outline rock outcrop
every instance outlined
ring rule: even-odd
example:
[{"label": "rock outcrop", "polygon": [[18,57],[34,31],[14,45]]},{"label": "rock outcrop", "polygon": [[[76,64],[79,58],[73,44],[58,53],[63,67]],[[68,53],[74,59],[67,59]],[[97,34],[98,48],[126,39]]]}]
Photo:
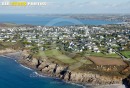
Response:
[{"label": "rock outcrop", "polygon": [[130,75],[128,76],[124,79],[123,78],[122,82],[125,86],[126,88],[130,88]]},{"label": "rock outcrop", "polygon": [[95,85],[104,84],[121,84],[122,82],[122,78],[117,76],[105,76],[97,74],[95,74],[88,72],[81,72],[73,71],[69,70],[69,67],[67,66],[62,66],[55,63],[51,63],[46,61],[39,61],[38,59],[34,58],[30,61],[29,61],[25,59],[24,60],[23,64],[24,63],[26,62],[26,65],[32,67],[32,66],[38,70],[39,70],[41,74],[47,75],[52,77],[56,77],[66,81],[77,83],[85,85],[86,84],[91,84]]}]

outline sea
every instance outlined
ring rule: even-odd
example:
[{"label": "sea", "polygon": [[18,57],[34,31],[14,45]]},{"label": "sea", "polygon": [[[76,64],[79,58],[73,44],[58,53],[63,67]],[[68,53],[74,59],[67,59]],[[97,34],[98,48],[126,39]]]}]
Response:
[{"label": "sea", "polygon": [[122,23],[119,21],[114,21],[98,20],[89,20],[79,19],[75,19],[63,16],[49,16],[45,15],[47,16],[41,15],[29,15],[21,14],[23,15],[19,14],[20,15],[16,14],[0,14],[0,23],[8,23],[23,24],[35,25],[40,26],[61,26],[76,25],[100,25],[113,24]]},{"label": "sea", "polygon": [[79,85],[73,84],[72,84],[64,82],[59,79],[51,78],[52,77],[42,76],[38,74],[38,73],[33,70],[22,65],[17,63],[15,60],[5,57],[0,56],[0,88],[82,88],[84,87]]},{"label": "sea", "polygon": [[11,57],[12,58],[5,56],[0,56],[0,88],[125,88],[125,86],[123,85],[109,85],[99,86],[95,86],[87,85],[89,86],[84,86],[77,84],[71,83],[67,83],[57,78],[54,78],[38,74],[35,70],[29,68],[22,65],[17,62],[17,59],[19,58],[15,58]]}]

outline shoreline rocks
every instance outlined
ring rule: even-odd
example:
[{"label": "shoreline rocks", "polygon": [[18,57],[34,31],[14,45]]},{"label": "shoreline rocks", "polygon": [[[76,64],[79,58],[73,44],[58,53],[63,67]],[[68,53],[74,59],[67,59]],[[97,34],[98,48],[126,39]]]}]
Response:
[{"label": "shoreline rocks", "polygon": [[[104,85],[119,84],[123,85],[122,84],[122,79],[124,78],[117,76],[108,76],[97,74],[96,74],[89,72],[85,71],[87,72],[81,72],[73,71],[69,70],[69,66],[68,68],[66,72],[65,71],[65,75],[64,78],[62,74],[61,76],[61,72],[65,70],[65,68],[66,68],[68,67],[64,65],[60,65],[56,63],[52,62],[48,62],[47,60],[43,60],[43,62],[41,59],[33,58],[29,60],[26,58],[25,57],[29,56],[26,54],[28,53],[23,52],[22,58],[23,56],[24,58],[18,59],[18,61],[19,63],[35,70],[39,73],[39,74],[48,76],[56,78],[58,78],[67,82],[72,83],[80,84],[86,86],[88,86],[88,84],[93,85],[91,86],[97,85],[95,86]],[[7,51],[6,54],[8,53]]]},{"label": "shoreline rocks", "polygon": [[40,74],[49,76],[59,78],[62,80],[66,81],[67,82],[80,84],[84,85],[88,84],[87,85],[89,84],[94,85],[105,85],[110,84],[108,85],[115,84],[122,84],[122,78],[120,77],[112,76],[114,77],[99,75],[101,74],[95,74],[88,72],[80,72],[72,71],[68,70],[65,74],[63,78],[63,74],[62,76],[61,72],[65,72],[64,71],[67,67],[59,65],[58,66],[55,73],[54,72],[56,64],[57,63],[52,63],[42,62],[38,67],[37,69],[36,66],[38,63],[38,59],[34,58],[33,57],[32,61],[27,61],[26,59],[22,59],[19,61],[20,63],[29,67],[37,70]]}]

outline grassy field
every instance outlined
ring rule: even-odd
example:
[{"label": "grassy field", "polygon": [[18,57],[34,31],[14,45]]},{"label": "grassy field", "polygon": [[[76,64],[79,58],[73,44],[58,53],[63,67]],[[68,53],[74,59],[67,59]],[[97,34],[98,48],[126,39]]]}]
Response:
[{"label": "grassy field", "polygon": [[[64,64],[69,65],[70,69],[73,70],[77,70],[84,65],[89,65],[94,63],[97,64],[104,64],[102,65],[110,64],[114,64],[118,62],[118,64],[123,64],[121,63],[125,64],[121,61],[119,60],[121,59],[117,59],[115,58],[120,58],[118,55],[114,54],[106,54],[98,53],[90,52],[92,53],[88,52],[85,52],[83,55],[70,53],[64,53],[58,50],[54,49],[49,49],[51,50],[42,51],[38,51],[40,52],[36,55],[42,57],[46,57],[49,59],[47,60],[54,61],[59,64]],[[88,55],[90,58],[91,59],[86,58]],[[107,63],[102,63],[102,62],[106,62]],[[90,57],[94,57],[94,59],[92,58]],[[115,60],[114,62],[112,61]],[[100,60],[101,58],[101,62]]]},{"label": "grassy field", "polygon": [[77,69],[78,68],[85,64],[91,64],[93,63],[89,60],[83,57],[79,57],[71,58],[71,57],[64,54],[60,51],[55,49],[51,49],[53,50],[47,50],[44,52],[45,51],[40,51],[37,56],[46,57],[50,57],[52,59],[56,59],[53,61],[60,61],[61,63],[68,64],[69,65],[71,70]]},{"label": "grassy field", "polygon": [[91,64],[93,63],[89,60],[85,58],[81,57],[76,57],[75,60],[79,62],[81,62],[85,64]]},{"label": "grassy field", "polygon": [[16,43],[6,42],[0,42],[0,49],[11,48],[11,46],[15,44]]},{"label": "grassy field", "polygon": [[116,54],[108,54],[98,53],[92,52],[88,52],[87,51],[86,56],[96,56],[100,57],[113,58],[120,58],[120,56]]},{"label": "grassy field", "polygon": [[54,49],[50,49],[52,50],[40,51],[38,55],[38,56],[45,57],[51,57],[56,59],[64,63],[69,64],[75,63],[79,62],[85,64],[92,64],[92,62],[91,61],[84,58],[84,57],[89,56],[106,57],[104,58],[121,58],[116,54],[108,54],[98,53],[90,52],[86,52],[85,55],[81,56],[76,56],[78,57],[73,58],[64,54],[58,50]]},{"label": "grassy field", "polygon": [[130,58],[130,51],[123,51],[121,52],[125,57]]},{"label": "grassy field", "polygon": [[53,50],[48,50],[44,52],[45,51],[40,51],[39,54],[41,56],[51,57],[56,59],[64,63],[68,64],[75,63],[77,61],[63,54],[59,51],[55,49],[51,49]]}]

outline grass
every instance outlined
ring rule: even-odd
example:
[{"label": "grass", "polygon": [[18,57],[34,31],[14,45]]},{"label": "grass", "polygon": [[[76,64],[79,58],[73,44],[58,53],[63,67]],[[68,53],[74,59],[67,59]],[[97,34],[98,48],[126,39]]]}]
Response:
[{"label": "grass", "polygon": [[100,57],[113,58],[120,58],[120,56],[116,54],[112,53],[114,54],[104,54],[100,52],[99,53],[91,52],[87,52],[86,56],[96,56]]},{"label": "grass", "polygon": [[84,59],[84,56],[96,56],[100,57],[115,58],[121,58],[116,54],[105,54],[101,53],[89,52],[85,52],[85,55],[83,56],[78,56],[74,58],[71,58],[71,57],[64,54],[58,50],[54,49],[50,49],[52,50],[47,50],[44,52],[45,51],[41,51],[40,50],[39,55],[43,57],[47,56],[45,57],[50,57],[55,58],[55,59],[67,64],[70,64],[79,62],[83,64],[92,64],[92,62],[90,60]]},{"label": "grass", "polygon": [[4,49],[9,48],[16,43],[8,42],[0,42],[0,49]]},{"label": "grass", "polygon": [[85,58],[81,57],[76,57],[75,60],[77,60],[79,62],[86,64],[91,64],[93,63],[89,60]]},{"label": "grass", "polygon": [[49,49],[51,50],[42,51],[38,51],[40,52],[36,55],[42,57],[48,57],[46,58],[50,57],[49,58],[48,60],[53,61],[55,61],[59,63],[60,64],[65,64],[69,65],[71,70],[75,70],[80,68],[81,67],[86,64],[87,65],[92,64],[94,63],[89,60],[85,58],[85,56],[90,55],[91,56],[106,57],[118,58],[120,57],[116,54],[109,54],[97,53],[86,51],[84,55],[83,56],[81,55],[75,54],[74,57],[70,57],[72,56],[71,53],[65,54],[58,50],[54,49]]},{"label": "grass", "polygon": [[77,61],[63,54],[58,50],[54,49],[51,50],[48,50],[44,52],[45,51],[40,51],[39,54],[41,56],[45,56],[43,57],[47,56],[45,57],[51,57],[56,59],[64,63],[68,64],[75,63]]},{"label": "grass", "polygon": [[87,64],[92,64],[92,62],[91,61],[86,59],[86,58],[80,56],[73,58],[64,54],[60,51],[55,49],[50,49],[52,50],[40,51],[37,55],[37,56],[46,57],[51,57],[49,58],[55,60],[53,61],[58,61],[58,63],[62,63],[63,65],[63,63],[69,65],[70,69],[73,70],[80,68],[82,65]]},{"label": "grass", "polygon": [[130,51],[122,51],[121,54],[123,54],[125,57],[130,58]]},{"label": "grass", "polygon": [[5,46],[9,46],[9,47],[17,43],[7,42],[3,42],[1,43]]}]

